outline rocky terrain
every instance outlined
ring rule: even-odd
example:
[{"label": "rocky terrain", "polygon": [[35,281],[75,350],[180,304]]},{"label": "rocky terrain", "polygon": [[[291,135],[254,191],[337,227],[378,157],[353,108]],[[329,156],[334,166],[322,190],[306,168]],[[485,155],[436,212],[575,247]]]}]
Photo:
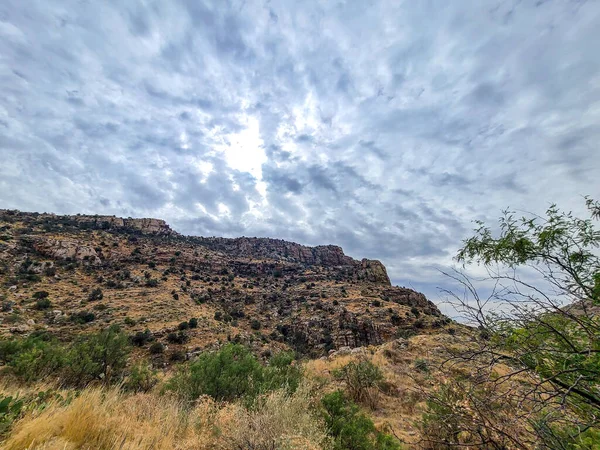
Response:
[{"label": "rocky terrain", "polygon": [[124,219],[111,216],[63,216],[0,210],[0,331],[2,335],[26,334],[41,330],[49,330],[65,339],[115,323],[137,336],[141,352],[153,342],[162,342],[167,348],[164,364],[229,340],[248,344],[260,354],[287,347],[310,356],[321,356],[337,350],[379,344],[412,334],[429,332],[449,322],[425,296],[410,289],[392,286],[383,264],[375,260],[355,260],[333,245],[310,247],[275,239],[241,237],[234,239],[184,236],[172,230],[164,221],[155,219]]}]

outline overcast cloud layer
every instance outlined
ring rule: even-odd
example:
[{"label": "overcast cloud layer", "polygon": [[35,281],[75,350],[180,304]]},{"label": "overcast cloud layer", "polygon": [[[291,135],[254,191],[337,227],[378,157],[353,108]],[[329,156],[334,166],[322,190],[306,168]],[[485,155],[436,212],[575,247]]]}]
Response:
[{"label": "overcast cloud layer", "polygon": [[583,194],[600,198],[600,3],[569,0],[541,1],[241,1],[1,1],[0,6],[0,208],[67,213],[91,213],[164,218],[180,233],[200,235],[277,237],[310,245],[336,243],[352,256],[382,259],[395,283],[417,287],[431,296],[441,279],[434,267],[448,265],[475,218],[493,222],[505,206],[542,213],[552,201],[567,209],[581,210]]}]

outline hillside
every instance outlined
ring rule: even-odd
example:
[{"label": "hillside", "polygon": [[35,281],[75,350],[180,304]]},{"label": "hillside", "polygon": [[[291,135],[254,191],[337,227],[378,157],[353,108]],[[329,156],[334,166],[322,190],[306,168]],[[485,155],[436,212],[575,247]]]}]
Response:
[{"label": "hillside", "polygon": [[[230,340],[251,346],[258,355],[275,349],[290,348],[302,354],[317,357],[344,347],[352,348],[385,343],[398,337],[437,329],[448,322],[433,303],[411,289],[391,286],[385,267],[379,261],[364,259],[359,261],[345,255],[340,247],[330,245],[310,247],[275,239],[241,237],[234,239],[182,236],[159,219],[125,219],[109,216],[63,216],[0,210],[0,294],[2,298],[0,333],[5,336],[31,333],[36,330],[48,330],[66,341],[77,334],[102,329],[109,324],[118,324],[131,333],[149,331],[154,339],[163,342],[169,349],[163,363],[209,348]],[[197,319],[197,327],[183,330],[179,339],[172,336],[191,319]]]}]

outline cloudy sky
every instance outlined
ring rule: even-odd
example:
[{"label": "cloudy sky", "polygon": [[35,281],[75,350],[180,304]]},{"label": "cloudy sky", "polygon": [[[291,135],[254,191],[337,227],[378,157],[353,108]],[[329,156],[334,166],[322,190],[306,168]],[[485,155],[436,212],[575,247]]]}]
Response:
[{"label": "cloudy sky", "polygon": [[98,1],[4,0],[0,4],[0,208],[61,213],[91,213],[164,218],[180,233],[201,235],[277,237],[310,245],[336,243],[352,256],[382,259],[395,283],[421,289],[435,299],[435,286],[443,283],[435,268],[448,265],[475,218],[492,222],[504,207],[541,212],[552,202],[579,212],[584,194],[600,198],[600,2],[571,0],[349,1]]}]

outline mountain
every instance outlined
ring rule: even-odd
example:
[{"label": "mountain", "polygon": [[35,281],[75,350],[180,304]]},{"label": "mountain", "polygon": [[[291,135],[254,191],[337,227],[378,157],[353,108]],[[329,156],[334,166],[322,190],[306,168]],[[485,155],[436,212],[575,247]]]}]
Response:
[{"label": "mountain", "polygon": [[[392,286],[384,265],[376,260],[355,260],[333,245],[311,247],[276,239],[240,237],[236,239],[186,236],[174,232],[164,220],[82,215],[67,216],[0,210],[0,294],[1,298],[0,331],[1,335],[24,334],[45,329],[68,341],[78,334],[104,328],[110,324],[119,324],[133,334],[151,333],[153,338],[168,345],[172,359],[217,346],[229,340],[247,344],[257,352],[268,353],[275,349],[290,348],[310,356],[321,356],[344,347],[352,348],[387,342],[399,337],[434,330],[450,321],[422,294],[407,288]],[[194,324],[191,329],[182,322]]]}]

